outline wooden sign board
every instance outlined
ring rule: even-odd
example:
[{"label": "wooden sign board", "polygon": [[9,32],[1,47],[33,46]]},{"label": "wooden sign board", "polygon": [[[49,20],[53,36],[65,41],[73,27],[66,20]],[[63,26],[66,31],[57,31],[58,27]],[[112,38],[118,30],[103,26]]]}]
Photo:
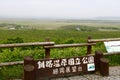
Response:
[{"label": "wooden sign board", "polygon": [[35,69],[36,79],[39,80],[42,78],[49,77],[63,76],[71,74],[75,74],[86,73],[93,71],[95,71],[95,63],[94,56],[85,56],[83,57],[76,57],[68,58],[52,59],[36,60],[35,61]]},{"label": "wooden sign board", "polygon": [[107,42],[104,42],[106,48],[108,53],[120,52],[120,41],[111,41]]}]

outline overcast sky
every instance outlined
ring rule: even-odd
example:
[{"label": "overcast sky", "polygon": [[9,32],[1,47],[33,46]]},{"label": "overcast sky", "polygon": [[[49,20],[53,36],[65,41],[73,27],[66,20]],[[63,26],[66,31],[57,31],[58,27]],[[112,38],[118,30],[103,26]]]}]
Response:
[{"label": "overcast sky", "polygon": [[21,17],[27,18],[31,17],[32,18],[78,18],[76,19],[83,18],[88,18],[97,17],[110,16],[114,17],[119,16],[120,18],[120,0],[0,0],[0,17],[16,17],[23,18]]}]

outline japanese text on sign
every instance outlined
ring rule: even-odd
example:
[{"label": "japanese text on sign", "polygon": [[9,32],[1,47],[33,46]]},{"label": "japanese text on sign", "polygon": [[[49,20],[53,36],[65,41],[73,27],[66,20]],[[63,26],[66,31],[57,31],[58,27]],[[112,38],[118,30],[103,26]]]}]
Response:
[{"label": "japanese text on sign", "polygon": [[63,59],[49,60],[38,61],[37,63],[38,65],[38,69],[47,68],[54,68],[52,67],[56,68],[59,67],[72,66],[76,66],[82,64],[87,64],[94,63],[94,57],[92,56],[88,56],[90,57],[86,57],[78,58],[80,57],[75,58]]}]

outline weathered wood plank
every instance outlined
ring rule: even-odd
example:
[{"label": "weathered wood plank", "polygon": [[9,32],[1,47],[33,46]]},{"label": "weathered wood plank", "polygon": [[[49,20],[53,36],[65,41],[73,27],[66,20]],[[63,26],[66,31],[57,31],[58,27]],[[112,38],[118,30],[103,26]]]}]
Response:
[{"label": "weathered wood plank", "polygon": [[6,48],[15,47],[19,47],[32,46],[40,46],[53,45],[56,43],[52,42],[35,42],[33,43],[21,43],[9,44],[0,44],[0,48]]},{"label": "weathered wood plank", "polygon": [[50,48],[60,48],[73,47],[79,47],[84,46],[95,45],[97,43],[83,43],[79,44],[63,44],[50,46],[44,46],[45,49]]},{"label": "weathered wood plank", "polygon": [[18,65],[23,65],[24,62],[22,61],[18,61],[14,62],[10,62],[0,63],[0,68],[1,66],[5,66]]},{"label": "weathered wood plank", "polygon": [[99,42],[112,41],[120,41],[120,38],[110,38],[108,39],[88,39],[88,42],[92,43],[96,42],[94,43]]}]

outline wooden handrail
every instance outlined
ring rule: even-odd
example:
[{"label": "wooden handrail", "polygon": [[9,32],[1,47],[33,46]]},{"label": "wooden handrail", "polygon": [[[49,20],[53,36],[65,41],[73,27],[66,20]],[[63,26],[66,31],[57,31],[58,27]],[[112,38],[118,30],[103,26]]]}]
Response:
[{"label": "wooden handrail", "polygon": [[52,42],[35,42],[33,43],[21,43],[9,44],[0,44],[0,48],[5,48],[16,47],[20,47],[33,46],[40,46],[53,45],[56,43]]},{"label": "wooden handrail", "polygon": [[48,46],[44,46],[45,49],[52,48],[61,48],[74,47],[80,47],[84,46],[95,45],[97,43],[82,43],[80,44],[64,44],[56,45]]},{"label": "wooden handrail", "polygon": [[[90,46],[97,44],[96,43],[96,42],[111,41],[120,41],[120,38],[111,38],[109,39],[88,39],[88,43],[84,43],[74,44],[67,44],[53,45],[56,43],[52,42],[41,42],[27,43],[23,43],[9,44],[0,44],[0,48],[4,48],[17,47],[34,46],[44,46],[45,50],[46,48],[46,53],[51,51],[49,50],[52,48],[60,48],[75,47]],[[3,66],[18,65],[23,65],[23,61],[18,61],[14,62],[10,62],[0,63],[0,67]],[[120,54],[120,53],[106,53],[103,55],[111,55]],[[93,54],[88,54],[91,55],[95,55]],[[49,55],[48,56],[49,58]]]},{"label": "wooden handrail", "polygon": [[91,43],[101,42],[108,41],[120,41],[120,38],[111,38],[107,39],[88,39],[88,42]]},{"label": "wooden handrail", "polygon": [[[45,58],[50,58],[50,49],[53,48],[65,48],[72,47],[76,47],[89,46],[95,45],[97,43],[80,43],[82,44],[78,43],[80,44],[64,44],[56,45],[48,46],[44,46],[45,50]],[[91,53],[90,51],[89,53]],[[88,52],[88,51],[87,50],[87,52]]]},{"label": "wooden handrail", "polygon": [[17,61],[13,62],[10,62],[0,63],[0,67],[4,66],[8,66],[17,65],[23,65],[24,62],[22,61]]}]

